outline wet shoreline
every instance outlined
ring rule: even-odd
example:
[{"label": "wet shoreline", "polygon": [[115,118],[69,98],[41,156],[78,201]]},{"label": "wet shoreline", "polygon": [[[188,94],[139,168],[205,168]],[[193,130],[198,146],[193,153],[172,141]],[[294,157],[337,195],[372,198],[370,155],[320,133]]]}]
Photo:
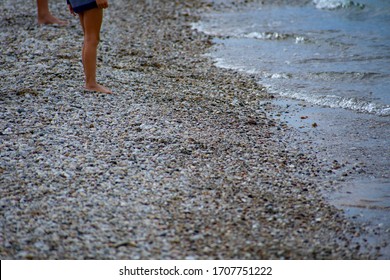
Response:
[{"label": "wet shoreline", "polygon": [[[283,89],[281,93],[273,89],[272,82],[277,83],[278,78],[274,77],[270,80],[265,79],[256,59],[263,59],[259,54],[259,46],[252,42],[247,42],[246,38],[224,36],[223,34],[239,34],[246,26],[229,23],[225,26],[218,25],[218,18],[223,22],[230,18],[233,22],[238,17],[233,11],[240,11],[239,7],[231,10],[226,9],[227,17],[220,12],[215,14],[208,13],[201,19],[200,23],[194,23],[193,27],[215,36],[215,45],[208,54],[214,60],[216,65],[222,68],[233,69],[241,73],[248,73],[258,79],[260,84],[265,80],[272,84],[266,89],[278,96],[272,103],[275,111],[269,115],[284,122],[293,129],[298,141],[304,143],[301,148],[307,152],[313,153],[320,161],[328,161],[331,166],[325,180],[327,182],[323,192],[324,197],[334,205],[343,210],[350,219],[359,221],[372,233],[370,239],[378,239],[372,243],[380,244],[384,259],[389,257],[390,224],[389,213],[390,202],[388,194],[390,190],[389,157],[390,152],[387,137],[390,133],[388,116],[378,116],[374,114],[355,112],[347,109],[322,107],[300,100],[301,94],[294,94],[295,91],[300,92],[294,86]],[[240,46],[248,59],[240,59],[240,50]],[[248,12],[247,16],[253,16],[247,7],[242,10]],[[265,61],[273,59],[264,54]],[[259,9],[259,4],[255,4],[253,10]],[[291,96],[298,96],[297,99],[287,99]],[[313,97],[304,99],[312,100],[316,98],[314,93]],[[283,5],[288,3],[277,3]],[[323,91],[332,91],[327,89]]]}]

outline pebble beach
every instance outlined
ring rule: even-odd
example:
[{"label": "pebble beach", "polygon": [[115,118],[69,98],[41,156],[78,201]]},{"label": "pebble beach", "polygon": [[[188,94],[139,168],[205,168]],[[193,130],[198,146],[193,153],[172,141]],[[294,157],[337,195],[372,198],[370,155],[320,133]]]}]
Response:
[{"label": "pebble beach", "polygon": [[269,102],[273,97],[249,75],[217,68],[205,54],[212,44],[212,38],[190,28],[202,11],[226,9],[246,1],[227,2],[162,0],[155,1],[115,0],[105,12],[98,55],[98,81],[112,89],[114,93],[109,95],[84,91],[81,58],[82,34],[78,20],[68,13],[65,0],[50,0],[52,14],[68,21],[68,26],[38,26],[35,1],[1,0],[0,24],[0,259],[377,259],[377,250],[361,237],[365,231],[324,199],[320,193],[333,185],[329,175],[345,171],[348,167],[319,159],[295,138],[286,124],[270,116],[276,113]]}]

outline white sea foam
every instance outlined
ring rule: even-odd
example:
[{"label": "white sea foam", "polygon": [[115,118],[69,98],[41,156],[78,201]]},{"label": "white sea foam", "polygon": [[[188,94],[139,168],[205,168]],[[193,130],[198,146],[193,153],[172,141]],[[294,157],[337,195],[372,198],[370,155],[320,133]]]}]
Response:
[{"label": "white sea foam", "polygon": [[354,6],[362,8],[365,6],[363,4],[357,3],[353,1],[347,0],[313,0],[313,2],[316,6],[316,8],[321,9],[330,9],[328,10],[343,8]]},{"label": "white sea foam", "polygon": [[312,104],[333,108],[340,108],[347,109],[355,111],[373,114],[384,117],[386,116],[390,116],[390,106],[373,102],[372,102],[357,98],[352,98],[344,97],[333,95],[317,95],[309,94],[306,92],[294,91],[282,89],[278,89],[278,93],[282,96],[299,100],[305,101]]},{"label": "white sea foam", "polygon": [[239,29],[228,29],[208,28],[208,26],[201,22],[192,23],[192,29],[196,30],[205,34],[218,37],[224,37],[228,36],[231,38],[246,38],[250,39],[269,40],[278,40],[293,39],[297,44],[307,42],[308,40],[307,38],[301,35],[289,34],[288,33],[272,32],[264,31],[266,32],[245,32]]},{"label": "white sea foam", "polygon": [[276,40],[280,40],[285,39],[292,36],[292,35],[275,32],[252,32],[250,33],[244,34],[241,36],[245,38],[258,39]]}]

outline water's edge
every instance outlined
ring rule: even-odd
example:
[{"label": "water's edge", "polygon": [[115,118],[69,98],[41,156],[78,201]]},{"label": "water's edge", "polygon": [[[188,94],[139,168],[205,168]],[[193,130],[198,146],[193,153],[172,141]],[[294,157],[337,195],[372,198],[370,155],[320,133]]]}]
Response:
[{"label": "water's edge", "polygon": [[[270,116],[287,123],[297,138],[302,139],[302,143],[309,142],[317,147],[314,152],[318,158],[325,158],[341,166],[335,174],[330,174],[328,180],[332,180],[333,188],[329,190],[323,190],[323,196],[331,204],[344,211],[346,217],[359,224],[366,229],[367,235],[359,237],[368,242],[380,252],[382,259],[390,259],[390,172],[389,168],[390,158],[390,146],[386,135],[390,135],[389,117],[385,114],[376,114],[375,110],[369,113],[358,112],[371,110],[352,110],[346,106],[339,106],[338,108],[324,107],[303,98],[291,99],[295,96],[285,95],[282,91],[297,92],[297,88],[280,88],[275,91],[272,87],[268,87],[269,91],[277,97],[272,103],[275,107],[275,116]],[[256,75],[256,69],[252,72],[246,68],[233,67],[210,52],[208,55],[214,60],[217,67],[232,69],[247,74]],[[225,37],[212,34],[208,34],[214,37],[215,45],[211,51],[224,49]],[[193,28],[200,30],[199,25],[194,23]],[[271,77],[277,79],[282,77]],[[259,83],[263,84],[260,78]],[[316,4],[321,5],[320,1]]]},{"label": "water's edge", "polygon": [[[344,212],[347,218],[360,224],[365,230],[366,234],[360,237],[361,240],[367,240],[381,255],[380,259],[390,259],[390,183],[388,166],[389,156],[385,156],[380,160],[372,160],[372,156],[377,156],[381,154],[390,154],[390,148],[382,145],[373,145],[372,141],[381,141],[374,135],[381,133],[384,128],[390,134],[390,127],[386,126],[373,116],[365,114],[361,114],[342,109],[337,109],[320,107],[303,102],[288,99],[279,96],[272,102],[275,106],[275,113],[281,121],[286,122],[291,129],[296,139],[300,139],[301,143],[311,143],[305,151],[315,154],[318,159],[333,162],[335,169],[330,172],[325,184],[333,186],[329,188],[322,188],[321,193],[328,202]],[[360,135],[359,125],[368,123],[374,128],[372,138],[365,135]],[[345,126],[338,124],[341,118],[345,122]],[[301,144],[302,149],[305,150],[305,144]]]}]

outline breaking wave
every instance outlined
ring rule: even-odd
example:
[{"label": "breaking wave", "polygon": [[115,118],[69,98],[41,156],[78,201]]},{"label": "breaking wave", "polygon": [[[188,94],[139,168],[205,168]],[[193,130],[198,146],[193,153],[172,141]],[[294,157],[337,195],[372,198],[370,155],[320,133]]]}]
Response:
[{"label": "breaking wave", "polygon": [[342,8],[355,7],[363,9],[365,6],[366,5],[362,4],[352,1],[348,0],[313,0],[313,2],[316,6],[316,8],[321,9],[326,9],[331,10],[338,9]]}]

